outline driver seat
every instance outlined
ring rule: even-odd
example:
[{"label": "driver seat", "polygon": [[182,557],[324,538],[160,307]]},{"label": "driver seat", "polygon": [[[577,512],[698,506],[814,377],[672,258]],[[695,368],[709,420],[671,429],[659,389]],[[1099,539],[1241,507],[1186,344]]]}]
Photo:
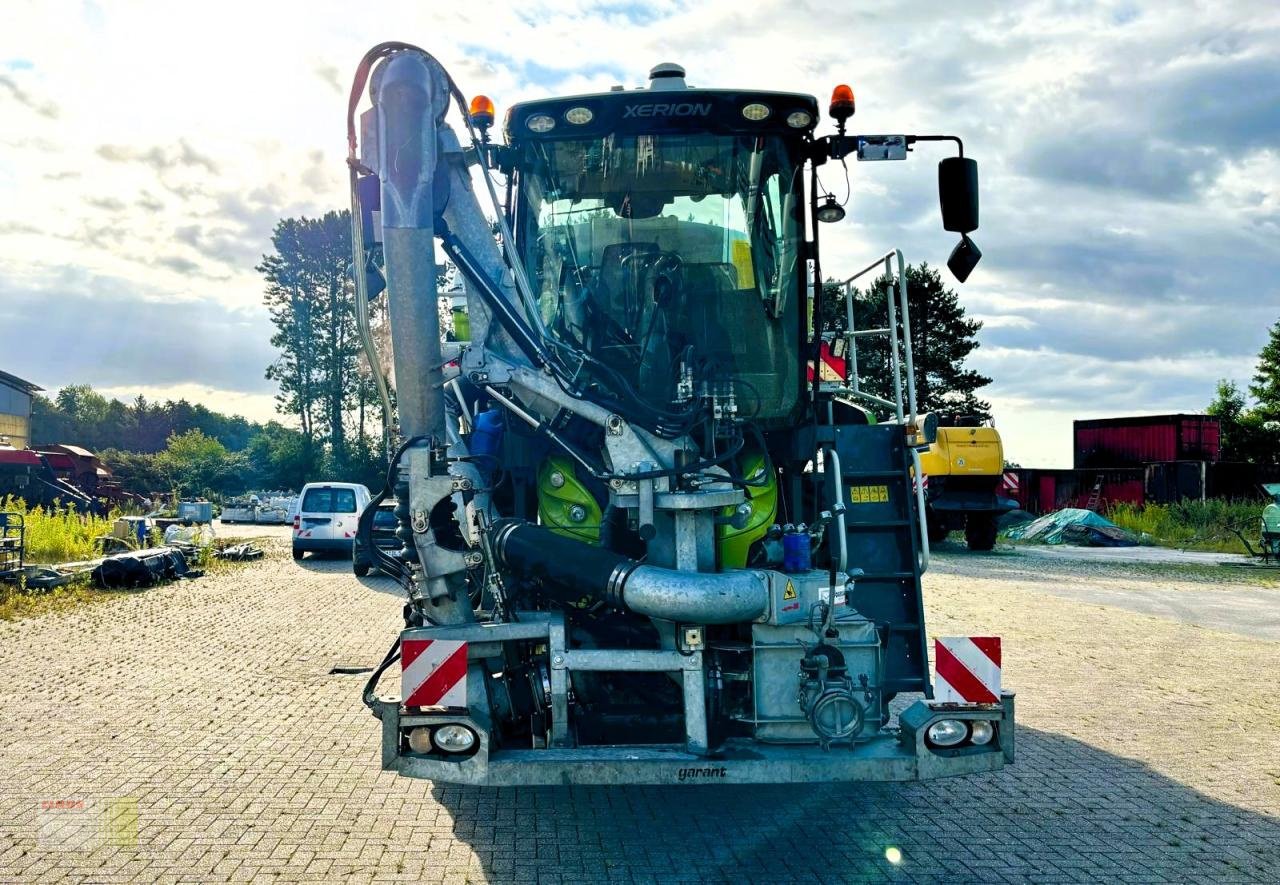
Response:
[{"label": "driver seat", "polygon": [[603,249],[597,281],[597,305],[614,321],[634,334],[635,324],[639,317],[641,284],[646,258],[656,255],[659,251],[657,242],[627,242],[608,245]]}]

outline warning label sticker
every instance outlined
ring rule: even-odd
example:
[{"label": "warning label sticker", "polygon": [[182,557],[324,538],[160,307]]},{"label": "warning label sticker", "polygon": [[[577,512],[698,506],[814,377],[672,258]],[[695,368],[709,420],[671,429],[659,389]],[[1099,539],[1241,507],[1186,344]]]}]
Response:
[{"label": "warning label sticker", "polygon": [[792,582],[788,580],[783,596],[783,600],[793,600],[797,598],[797,593]]},{"label": "warning label sticker", "polygon": [[855,504],[884,503],[889,501],[888,489],[887,485],[866,485],[864,486],[851,486],[850,491],[851,502]]}]

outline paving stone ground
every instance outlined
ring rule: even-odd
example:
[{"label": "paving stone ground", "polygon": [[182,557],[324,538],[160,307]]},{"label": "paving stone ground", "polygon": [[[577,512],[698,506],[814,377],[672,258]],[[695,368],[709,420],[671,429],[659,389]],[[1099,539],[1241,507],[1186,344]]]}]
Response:
[{"label": "paving stone ground", "polygon": [[[399,624],[399,592],[387,579],[356,580],[341,561],[294,563],[278,548],[270,559],[227,576],[205,578],[0,627],[0,881],[516,881],[521,882],[1276,881],[1280,868],[1280,707],[1275,691],[1280,655],[1277,643],[1052,595],[1044,589],[1067,580],[1179,588],[1178,581],[1107,565],[1081,570],[1055,563],[1020,572],[958,554],[938,558],[926,584],[931,634],[1002,634],[1007,685],[1018,689],[1019,761],[1000,774],[921,784],[760,787],[475,789],[398,778],[378,770],[376,724],[357,700],[363,677],[329,675],[333,667],[379,660]],[[1256,587],[1278,605],[1280,591]]]}]

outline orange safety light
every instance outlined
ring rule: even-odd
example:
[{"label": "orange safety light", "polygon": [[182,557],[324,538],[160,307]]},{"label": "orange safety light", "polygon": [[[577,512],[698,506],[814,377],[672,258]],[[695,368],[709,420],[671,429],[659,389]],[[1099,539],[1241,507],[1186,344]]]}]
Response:
[{"label": "orange safety light", "polygon": [[829,108],[829,115],[842,126],[855,112],[855,100],[853,91],[850,86],[842,84],[836,86],[833,91]]},{"label": "orange safety light", "polygon": [[483,95],[477,95],[470,101],[469,116],[473,125],[482,130],[487,130],[495,121],[495,106],[491,99]]}]

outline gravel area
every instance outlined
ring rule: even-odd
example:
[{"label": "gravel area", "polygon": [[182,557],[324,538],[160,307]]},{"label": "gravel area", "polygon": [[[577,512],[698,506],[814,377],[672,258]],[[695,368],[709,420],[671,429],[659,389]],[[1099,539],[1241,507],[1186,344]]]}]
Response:
[{"label": "gravel area", "polygon": [[1280,592],[1240,582],[1227,568],[1214,581],[1110,563],[1026,564],[1016,557],[941,553],[925,583],[931,634],[1003,636],[1006,685],[1018,691],[1019,759],[1001,774],[928,783],[767,787],[473,789],[399,778],[377,770],[377,726],[358,701],[362,677],[330,675],[333,666],[376,663],[399,625],[400,593],[386,578],[356,580],[344,561],[289,560],[285,535],[271,540],[271,558],[235,571],[0,627],[0,881],[517,881],[522,882],[1273,881],[1280,866],[1280,702],[1273,687],[1279,650],[1275,640],[1203,627],[1058,591],[1063,586],[1104,588],[1108,593],[1207,592],[1218,586],[1262,593],[1274,608]]}]

